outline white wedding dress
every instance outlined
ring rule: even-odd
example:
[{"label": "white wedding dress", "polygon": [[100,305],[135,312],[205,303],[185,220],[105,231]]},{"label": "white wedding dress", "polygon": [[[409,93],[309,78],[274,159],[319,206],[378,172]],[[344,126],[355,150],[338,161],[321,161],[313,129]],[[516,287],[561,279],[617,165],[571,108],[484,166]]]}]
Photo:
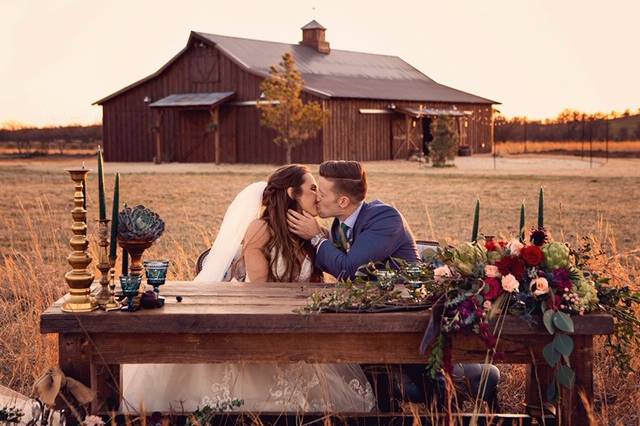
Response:
[{"label": "white wedding dress", "polygon": [[[369,412],[376,406],[375,397],[371,386],[359,365],[355,364],[313,364],[300,362],[296,363],[230,363],[208,364],[126,364],[122,369],[123,396],[122,411],[128,413],[139,412],[142,406],[147,414],[154,411],[169,412],[190,412],[207,405],[215,409],[236,400],[242,400],[242,405],[235,410],[250,412]],[[248,186],[234,200],[227,210],[221,228],[201,271],[194,281],[220,282],[228,279],[227,273],[232,262],[241,252],[241,243],[249,223],[259,217],[262,195],[266,183],[260,182]],[[299,278],[301,282],[308,281],[314,268],[308,258],[303,262]],[[278,276],[284,265],[279,261],[273,274]]]}]

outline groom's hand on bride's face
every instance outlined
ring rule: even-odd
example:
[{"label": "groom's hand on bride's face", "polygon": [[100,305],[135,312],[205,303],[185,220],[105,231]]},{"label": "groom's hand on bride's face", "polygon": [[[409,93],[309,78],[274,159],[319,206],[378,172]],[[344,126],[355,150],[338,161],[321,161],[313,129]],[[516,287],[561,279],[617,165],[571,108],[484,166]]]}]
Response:
[{"label": "groom's hand on bride's face", "polygon": [[321,228],[314,217],[305,211],[299,213],[294,210],[288,209],[287,219],[289,230],[302,238],[309,240],[322,231]]}]

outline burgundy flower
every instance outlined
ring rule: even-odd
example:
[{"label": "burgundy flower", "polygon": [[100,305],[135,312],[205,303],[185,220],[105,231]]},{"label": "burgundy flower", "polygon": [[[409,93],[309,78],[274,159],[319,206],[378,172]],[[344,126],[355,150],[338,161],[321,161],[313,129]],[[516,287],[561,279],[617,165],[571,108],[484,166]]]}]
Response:
[{"label": "burgundy flower", "polygon": [[500,248],[498,244],[495,240],[491,239],[490,239],[486,241],[485,242],[485,247],[487,251],[496,251]]},{"label": "burgundy flower", "polygon": [[471,299],[468,299],[461,303],[461,304],[458,309],[459,309],[462,318],[466,318],[472,314],[475,310],[475,305]]},{"label": "burgundy flower", "polygon": [[530,241],[537,246],[541,246],[545,244],[546,241],[547,243],[548,238],[546,232],[543,228],[538,228],[540,229],[533,230],[530,237]]},{"label": "burgundy flower", "polygon": [[495,278],[490,277],[484,279],[485,287],[485,291],[484,296],[485,300],[493,301],[503,292],[500,282]]},{"label": "burgundy flower", "polygon": [[550,293],[549,292],[549,296],[547,299],[547,304],[550,309],[558,310],[560,305],[561,303],[562,305],[562,296],[559,294],[554,295]]},{"label": "burgundy flower", "polygon": [[525,267],[524,263],[520,258],[511,256],[506,256],[500,260],[495,263],[503,277],[511,273],[518,281],[520,281],[525,271]]},{"label": "burgundy flower", "polygon": [[568,269],[564,268],[558,268],[553,271],[553,285],[554,287],[563,291],[569,290],[569,291],[573,288],[573,284],[570,278],[570,274]]},{"label": "burgundy flower", "polygon": [[532,267],[540,265],[544,259],[544,255],[541,249],[536,245],[531,245],[521,248],[520,255],[527,265]]}]

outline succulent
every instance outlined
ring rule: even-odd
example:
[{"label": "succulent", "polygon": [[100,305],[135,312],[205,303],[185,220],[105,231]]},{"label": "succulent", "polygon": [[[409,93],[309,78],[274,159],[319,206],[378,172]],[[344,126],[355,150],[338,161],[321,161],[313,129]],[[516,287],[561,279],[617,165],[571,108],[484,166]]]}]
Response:
[{"label": "succulent", "polygon": [[570,251],[568,247],[564,244],[557,242],[552,242],[544,245],[542,248],[545,260],[545,266],[550,269],[555,269],[563,267],[568,267],[570,260]]},{"label": "succulent", "polygon": [[164,221],[160,218],[158,214],[147,208],[141,205],[138,205],[133,208],[129,207],[125,207],[118,215],[118,237],[125,240],[150,241],[154,241],[160,237],[164,230]]},{"label": "succulent", "polygon": [[471,275],[477,263],[486,263],[487,259],[487,253],[483,246],[479,244],[469,243],[463,243],[455,248],[453,255],[454,266],[464,275]]}]

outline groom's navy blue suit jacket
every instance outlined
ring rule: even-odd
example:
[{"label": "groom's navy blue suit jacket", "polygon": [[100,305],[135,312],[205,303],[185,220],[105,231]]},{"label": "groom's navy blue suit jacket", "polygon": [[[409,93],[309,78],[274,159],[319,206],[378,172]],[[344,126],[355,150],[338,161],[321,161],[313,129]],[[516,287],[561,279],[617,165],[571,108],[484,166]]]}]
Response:
[{"label": "groom's navy blue suit jacket", "polygon": [[[326,241],[320,245],[315,262],[317,267],[339,279],[354,278],[356,272],[359,267],[371,261],[380,261],[385,262],[391,258],[399,258],[411,262],[417,262],[419,258],[417,248],[411,232],[406,222],[398,210],[378,200],[369,203],[364,202],[352,231],[350,249],[346,253],[337,247],[330,241]],[[331,230],[331,237],[333,241],[337,240],[339,221],[335,218]]]}]

